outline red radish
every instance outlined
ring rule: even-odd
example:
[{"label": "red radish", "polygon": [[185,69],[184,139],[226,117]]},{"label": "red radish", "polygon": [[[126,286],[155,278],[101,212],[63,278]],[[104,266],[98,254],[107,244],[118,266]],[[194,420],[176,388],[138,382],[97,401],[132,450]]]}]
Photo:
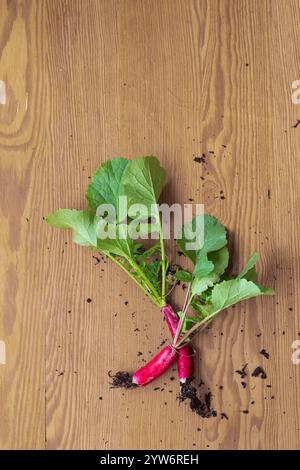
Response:
[{"label": "red radish", "polygon": [[[192,347],[187,345],[179,349],[178,362],[178,372],[179,378],[181,383],[185,383],[187,379],[191,379],[193,372],[193,357],[194,353]],[[164,315],[168,326],[171,333],[172,337],[174,337],[179,323],[179,318],[173,309],[171,305],[167,304],[161,309]]]},{"label": "red radish", "polygon": [[178,373],[180,381],[181,384],[185,383],[187,380],[192,378],[193,374],[193,357],[194,353],[193,348],[189,345],[187,345],[180,349],[179,348],[178,367]]},{"label": "red radish", "polygon": [[[114,376],[110,376],[113,378],[112,386],[130,388],[137,386],[144,386],[151,382],[163,374],[173,363],[178,356],[178,373],[181,385],[182,385],[193,379],[193,350],[190,345],[186,345],[177,350],[171,345],[165,347],[150,361],[144,366],[135,372],[132,377],[128,372],[117,372]],[[173,338],[178,327],[179,319],[171,306],[172,305],[165,305],[162,310]]]},{"label": "red radish", "polygon": [[[176,358],[177,355],[178,359],[178,372],[181,384],[187,380],[192,378],[193,361],[192,359],[193,353],[192,349],[188,344],[177,351],[171,346],[167,346],[160,351],[155,357],[144,366],[135,372],[132,377],[128,372],[117,372],[115,375],[111,376],[113,378],[112,385],[114,387],[119,387],[132,388],[136,386],[143,386],[148,384],[161,375],[172,365]],[[171,305],[168,304],[161,308],[172,336],[173,338],[179,323],[179,319],[177,315],[174,311]]]},{"label": "red radish", "polygon": [[132,380],[133,383],[139,386],[143,386],[149,383],[160,376],[172,365],[175,360],[177,355],[177,351],[171,346],[166,346],[149,362],[143,367],[134,373]]}]

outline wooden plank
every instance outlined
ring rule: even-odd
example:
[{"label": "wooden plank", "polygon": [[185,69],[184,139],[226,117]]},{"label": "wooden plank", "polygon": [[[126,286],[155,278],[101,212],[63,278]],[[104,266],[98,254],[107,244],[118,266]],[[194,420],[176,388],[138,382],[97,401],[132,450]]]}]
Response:
[{"label": "wooden plank", "polygon": [[[292,268],[295,289],[297,243],[292,239],[296,229],[281,232],[278,222],[282,219],[293,227],[296,221],[287,212],[297,197],[297,184],[288,185],[289,178],[296,178],[298,168],[296,130],[291,128],[296,111],[286,90],[297,76],[297,52],[291,44],[297,44],[299,7],[296,2],[261,2],[106,1],[91,2],[87,10],[80,3],[48,6],[51,27],[50,48],[53,54],[52,81],[60,84],[56,89],[54,155],[62,148],[64,155],[56,174],[56,205],[83,204],[81,195],[88,175],[106,158],[120,154],[130,156],[153,153],[159,156],[167,169],[170,183],[165,193],[166,200],[185,202],[190,197],[205,203],[207,211],[220,217],[230,229],[236,252],[235,266],[240,267],[252,250],[258,249],[262,252],[261,276],[264,281],[278,285],[278,299],[250,302],[216,321],[213,329],[197,340],[200,353],[199,374],[213,389],[216,409],[228,413],[229,421],[219,418],[203,422],[175,404],[176,386],[170,383],[168,374],[157,385],[168,384],[163,392],[153,392],[153,387],[133,394],[109,390],[106,377],[109,369],[136,367],[138,350],[146,357],[159,343],[160,323],[153,308],[130,283],[125,285],[126,277],[109,265],[105,265],[103,275],[97,266],[91,266],[90,255],[69,245],[64,257],[64,269],[50,248],[55,262],[57,289],[70,271],[74,276],[62,298],[53,298],[53,310],[58,311],[49,321],[50,352],[55,350],[53,335],[58,330],[66,353],[49,354],[48,375],[53,390],[48,409],[49,447],[115,448],[275,448],[280,445],[286,448],[299,444],[296,381],[296,371],[290,360],[290,344],[297,335],[297,321],[287,308],[296,299],[287,295],[290,285],[288,274]],[[263,362],[271,379],[265,382],[252,378],[244,391],[234,371],[247,362],[250,370]],[[203,168],[193,163],[193,155],[215,151]],[[57,378],[53,387],[53,375],[58,360],[67,373]],[[263,346],[272,352],[268,363],[258,354]],[[69,318],[61,315],[61,305],[72,310]],[[149,336],[137,335],[132,342],[134,326]],[[61,112],[63,102],[71,103],[67,113]],[[56,235],[55,240],[62,247],[63,236]],[[129,309],[123,306],[123,298],[130,299]],[[291,377],[287,389],[281,379]],[[88,306],[84,301],[88,295],[94,299]],[[78,370],[75,376],[71,369],[73,362]],[[72,330],[72,343],[68,337],[68,329]],[[67,132],[73,133],[68,144]],[[286,249],[283,260],[279,252]],[[222,189],[226,199],[219,198]],[[284,433],[275,430],[284,427]]]},{"label": "wooden plank", "polygon": [[[300,6],[296,0],[163,0],[59,0],[40,2],[10,2],[1,4],[1,44],[0,79],[7,84],[7,103],[0,106],[2,232],[4,240],[1,249],[1,297],[4,314],[1,319],[0,340],[5,340],[9,360],[5,366],[0,365],[0,422],[0,447],[43,448],[45,434],[48,449],[207,449],[252,449],[299,448],[299,368],[291,363],[291,343],[299,337],[299,221],[299,127],[293,128],[300,111],[291,101],[291,83],[299,77],[299,26]],[[204,421],[174,400],[178,389],[173,370],[152,386],[136,391],[109,390],[108,370],[134,369],[153,354],[168,335],[159,312],[117,268],[101,259],[99,265],[88,250],[72,245],[69,234],[49,229],[43,222],[41,216],[59,207],[84,208],[84,190],[93,171],[108,158],[120,155],[131,157],[143,154],[157,154],[168,173],[168,183],[161,199],[170,202],[205,202],[205,210],[221,219],[230,231],[230,243],[235,253],[232,266],[238,271],[252,251],[261,252],[260,281],[277,288],[276,298],[254,300],[228,311],[194,341],[198,351],[197,378],[211,388],[218,417]],[[251,377],[252,370],[260,364],[267,370],[268,380]],[[235,371],[248,363],[245,389]],[[182,262],[171,242],[167,245],[173,261]],[[172,299],[179,308],[183,293],[180,288]],[[206,164],[196,164],[193,158],[205,152]],[[263,347],[270,353],[269,361],[259,353]],[[223,411],[229,419],[220,417]]]},{"label": "wooden plank", "polygon": [[9,2],[1,1],[0,6],[0,69],[1,91],[0,118],[0,145],[1,183],[0,187],[1,250],[0,266],[1,276],[0,297],[1,301],[0,340],[4,342],[6,353],[6,365],[0,365],[0,449],[45,448],[45,405],[44,354],[45,300],[44,296],[45,264],[43,259],[46,249],[45,242],[42,236],[42,206],[45,195],[41,179],[45,177],[42,171],[46,120],[45,91],[44,49],[45,45],[44,28],[44,5],[40,2],[29,1]]}]

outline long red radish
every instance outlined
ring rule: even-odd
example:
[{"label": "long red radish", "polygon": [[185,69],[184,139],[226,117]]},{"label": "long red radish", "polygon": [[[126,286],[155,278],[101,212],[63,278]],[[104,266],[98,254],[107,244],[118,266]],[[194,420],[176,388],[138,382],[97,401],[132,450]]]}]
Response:
[{"label": "long red radish", "polygon": [[[182,356],[182,359],[177,363],[180,365],[179,374],[180,381],[181,380],[187,379],[186,375],[192,368],[187,366],[188,361],[192,362],[192,355],[185,351],[187,348],[189,352],[189,347],[185,346],[177,352],[172,346],[166,346],[153,358],[144,366],[135,372],[132,377],[128,372],[119,371],[115,375],[111,376],[112,380],[112,387],[118,387],[131,388],[139,386],[144,386],[160,376],[172,365],[176,358],[176,356]],[[179,320],[171,305],[167,304],[161,308],[172,336],[173,338],[178,326]]]},{"label": "long red radish", "polygon": [[141,368],[133,374],[132,381],[135,384],[139,386],[143,386],[151,382],[160,376],[172,365],[175,360],[177,355],[177,351],[171,346],[166,346],[149,362],[145,366]]},{"label": "long red radish", "polygon": [[[178,373],[181,385],[192,381],[193,377],[193,350],[190,345],[186,345],[177,350],[172,346],[169,345],[164,347],[161,351],[144,366],[135,372],[132,377],[128,372],[118,372],[112,377],[113,379],[112,386],[130,388],[137,386],[144,386],[151,382],[163,374],[174,362],[177,356],[178,360]],[[180,320],[170,305],[165,305],[162,309],[167,323],[173,338]]]},{"label": "long red radish", "polygon": [[133,388],[138,386],[142,386],[146,385],[154,380],[160,376],[172,365],[175,360],[177,355],[177,351],[173,347],[169,345],[164,347],[155,357],[144,366],[135,372],[132,377],[128,372],[119,371],[114,375],[108,374],[113,379],[111,384],[113,388]]}]

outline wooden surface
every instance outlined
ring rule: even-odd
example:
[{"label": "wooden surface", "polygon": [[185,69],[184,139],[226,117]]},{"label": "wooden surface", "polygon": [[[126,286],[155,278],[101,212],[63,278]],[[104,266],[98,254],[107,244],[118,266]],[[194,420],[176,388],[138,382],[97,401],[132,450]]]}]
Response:
[{"label": "wooden surface", "polygon": [[[291,364],[292,343],[300,334],[299,295],[300,268],[299,221],[300,127],[292,127],[300,116],[300,107],[291,103],[292,81],[299,79],[300,2],[291,0],[97,0],[0,0],[0,78],[6,85],[6,104],[0,104],[1,219],[0,296],[1,307],[0,339],[6,343],[7,363],[0,366],[0,448],[96,449],[271,449],[300,447],[300,366]],[[252,251],[260,250],[259,279],[278,290],[276,297],[250,301],[216,319],[212,327],[194,341],[198,349],[197,375],[211,388],[218,417],[204,421],[176,402],[177,382],[171,381],[172,371],[152,386],[134,392],[109,389],[108,370],[134,369],[169,336],[158,311],[117,267],[103,261],[96,265],[90,251],[71,244],[70,234],[48,228],[42,216],[59,207],[84,208],[84,190],[93,171],[107,158],[121,155],[131,157],[143,154],[157,154],[168,173],[168,184],[162,196],[165,201],[188,202],[189,197],[206,204],[205,211],[217,216],[229,228],[232,246],[235,251],[234,268],[239,269]],[[267,381],[248,376],[257,365],[263,365],[268,375]],[[245,390],[236,371],[245,364],[249,363]],[[215,151],[207,157],[205,166],[194,162],[194,155]],[[268,361],[259,352],[263,347],[271,354]],[[182,294],[180,289],[172,300],[178,305]],[[169,249],[174,261],[178,260],[170,244]],[[229,419],[220,419],[223,411]]]}]

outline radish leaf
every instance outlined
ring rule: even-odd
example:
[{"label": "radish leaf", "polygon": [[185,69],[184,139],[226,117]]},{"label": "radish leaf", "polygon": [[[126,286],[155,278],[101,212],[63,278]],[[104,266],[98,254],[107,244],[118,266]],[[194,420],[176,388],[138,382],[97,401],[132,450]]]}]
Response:
[{"label": "radish leaf", "polygon": [[176,270],[175,277],[176,279],[185,282],[191,282],[193,278],[193,275],[189,272],[182,270],[178,270],[177,272]]},{"label": "radish leaf", "polygon": [[256,272],[255,265],[259,259],[259,255],[256,253],[254,253],[250,258],[247,263],[245,267],[242,271],[238,276],[239,279],[245,278],[245,279],[256,282]]},{"label": "radish leaf", "polygon": [[159,277],[161,268],[161,260],[155,260],[151,262],[143,265],[143,268],[142,266],[144,272],[154,285],[157,289],[159,292],[160,290],[160,281]]},{"label": "radish leaf", "polygon": [[[176,241],[182,252],[191,259],[195,266],[195,268],[201,271],[200,264],[205,262],[207,265],[207,269],[213,269],[213,263],[208,260],[207,255],[211,252],[213,252],[222,248],[227,244],[226,231],[224,227],[217,219],[212,216],[204,214],[193,218],[191,222],[189,222],[183,226],[182,234],[182,238],[178,238]],[[203,217],[203,226],[204,230],[203,237],[203,246],[197,250],[191,250],[187,249],[187,244],[195,240],[198,234],[196,234],[197,223],[197,219]],[[200,227],[201,225],[198,221]]]},{"label": "radish leaf", "polygon": [[120,256],[127,258],[133,258],[136,251],[136,244],[127,234],[127,224],[107,224],[107,222],[100,218],[98,229],[101,224],[107,225],[107,230],[110,230],[116,234],[116,238],[109,238],[109,237],[102,239],[98,238],[97,246],[99,250],[111,253]]},{"label": "radish leaf", "polygon": [[192,295],[200,295],[205,291],[206,291],[208,287],[212,287],[219,280],[219,276],[215,273],[212,273],[204,277],[195,277],[195,278],[192,283],[191,289],[192,293]]},{"label": "radish leaf", "polygon": [[148,259],[158,254],[160,254],[160,243],[157,243],[148,249],[140,253],[140,260],[141,262],[145,262]]},{"label": "radish leaf", "polygon": [[188,316],[187,320],[193,319],[193,326],[187,331],[183,331],[183,336],[177,344],[177,347],[186,341],[190,340],[191,335],[210,321],[219,313],[223,310],[243,300],[262,295],[274,295],[274,290],[254,283],[243,278],[243,279],[236,278],[216,284],[213,288],[211,294],[205,303],[203,304],[194,300],[191,303],[198,314],[196,323],[194,317]]},{"label": "radish leaf", "polygon": [[121,157],[118,157],[106,162],[97,169],[86,191],[86,197],[90,208],[96,211],[101,204],[111,204],[115,209],[118,214],[118,204],[119,196],[122,195],[120,191],[120,185],[124,172],[130,161]]},{"label": "radish leaf", "polygon": [[213,272],[219,275],[220,277],[224,273],[228,265],[229,261],[229,252],[227,246],[224,246],[224,247],[216,251],[210,252],[208,255],[208,259],[213,263],[214,267]]},{"label": "radish leaf", "polygon": [[52,226],[58,228],[71,229],[73,232],[73,241],[78,244],[84,246],[88,246],[95,249],[97,248],[97,239],[96,230],[99,218],[94,216],[93,214],[87,211],[81,211],[66,209],[59,209],[54,213],[47,216],[46,219],[47,223]]},{"label": "radish leaf", "polygon": [[132,160],[125,170],[121,182],[121,189],[122,194],[127,196],[128,200],[128,207],[134,204],[141,204],[147,208],[149,212],[140,215],[149,217],[151,206],[157,204],[160,195],[164,184],[165,176],[165,170],[161,167],[158,159],[152,155],[147,157],[139,157],[134,160]]},{"label": "radish leaf", "polygon": [[224,281],[214,286],[212,291],[211,302],[213,310],[217,312],[226,308],[242,300],[261,295],[270,295],[274,294],[273,289],[265,288],[245,279],[236,278],[228,281]]}]

